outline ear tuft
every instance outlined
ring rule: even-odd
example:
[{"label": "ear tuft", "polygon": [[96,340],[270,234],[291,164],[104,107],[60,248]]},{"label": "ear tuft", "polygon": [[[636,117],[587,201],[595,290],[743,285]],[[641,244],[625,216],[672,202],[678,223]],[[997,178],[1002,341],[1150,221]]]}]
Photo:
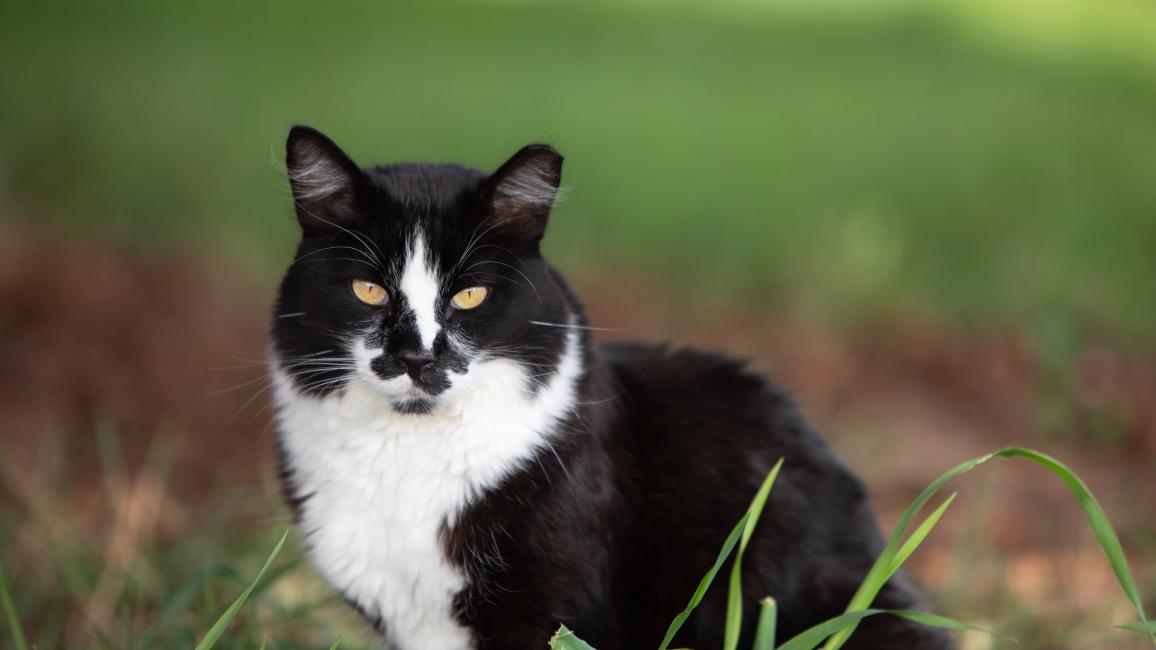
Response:
[{"label": "ear tuft", "polygon": [[524,147],[499,168],[490,178],[486,198],[487,222],[504,226],[534,243],[538,242],[544,233],[550,209],[558,195],[561,178],[563,158],[551,145],[534,144]]},{"label": "ear tuft", "polygon": [[346,218],[354,212],[362,178],[361,171],[345,153],[329,138],[315,129],[298,125],[291,128],[286,145],[286,167],[299,219],[303,227],[307,229],[319,227],[327,220]]}]

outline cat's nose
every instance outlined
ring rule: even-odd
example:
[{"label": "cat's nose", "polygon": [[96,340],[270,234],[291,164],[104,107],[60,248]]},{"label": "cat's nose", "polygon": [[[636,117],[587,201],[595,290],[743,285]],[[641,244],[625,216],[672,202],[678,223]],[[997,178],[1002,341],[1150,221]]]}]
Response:
[{"label": "cat's nose", "polygon": [[426,368],[433,364],[436,358],[433,352],[420,349],[407,349],[399,351],[396,355],[397,359],[406,367],[408,373],[412,378],[417,379]]}]

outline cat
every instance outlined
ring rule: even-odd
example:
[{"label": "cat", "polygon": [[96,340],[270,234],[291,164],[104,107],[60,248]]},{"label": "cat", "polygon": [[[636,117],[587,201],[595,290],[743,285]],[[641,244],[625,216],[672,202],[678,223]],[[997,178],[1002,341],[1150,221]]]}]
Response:
[{"label": "cat", "polygon": [[[491,175],[454,164],[398,164],[361,170],[328,136],[299,125],[288,136],[286,164],[302,237],[280,287],[271,328],[271,365],[283,486],[315,568],[398,650],[539,650],[562,623],[600,650],[657,648],[672,617],[683,608],[768,471],[780,457],[786,462],[743,560],[744,647],[750,647],[758,599],[770,595],[778,601],[781,639],[841,612],[883,545],[863,487],[805,422],[786,394],[729,357],[655,344],[594,344],[580,301],[538,250],[561,180],[562,158],[550,145],[526,145]],[[941,632],[900,618],[880,617],[863,622],[847,648],[951,648],[951,640]],[[672,645],[707,650],[722,647],[725,588],[710,591]],[[883,589],[874,606],[907,610],[921,606],[918,593],[898,576]]]}]

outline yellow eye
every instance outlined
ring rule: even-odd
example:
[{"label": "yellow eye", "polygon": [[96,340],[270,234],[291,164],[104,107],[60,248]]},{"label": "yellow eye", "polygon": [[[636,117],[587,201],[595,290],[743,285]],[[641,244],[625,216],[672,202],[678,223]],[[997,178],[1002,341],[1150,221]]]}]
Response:
[{"label": "yellow eye", "polygon": [[460,310],[467,310],[475,308],[485,301],[488,295],[488,289],[480,286],[467,288],[460,291],[454,295],[451,301],[453,306]]},{"label": "yellow eye", "polygon": [[381,286],[375,283],[363,280],[353,280],[352,287],[353,292],[358,299],[363,302],[370,305],[380,305],[385,303],[388,299],[388,295],[385,289]]}]

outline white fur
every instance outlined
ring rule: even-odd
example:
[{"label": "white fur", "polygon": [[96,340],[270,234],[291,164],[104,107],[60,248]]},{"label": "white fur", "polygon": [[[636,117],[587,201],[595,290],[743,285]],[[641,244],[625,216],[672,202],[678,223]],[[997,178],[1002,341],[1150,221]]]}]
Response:
[{"label": "white fur", "polygon": [[400,287],[414,313],[419,335],[425,350],[432,350],[433,344],[440,329],[440,325],[436,317],[436,303],[439,293],[439,282],[432,264],[427,255],[423,236],[419,232],[412,242],[401,278]]},{"label": "white fur", "polygon": [[446,559],[439,536],[443,523],[451,524],[471,501],[528,462],[538,450],[547,447],[556,425],[576,405],[576,384],[583,371],[577,333],[570,332],[557,373],[533,395],[527,369],[512,361],[486,358],[472,364],[465,374],[452,376],[453,386],[437,398],[433,412],[422,415],[401,415],[389,407],[391,401],[417,390],[405,375],[384,382],[373,375],[367,364],[381,349],[355,348],[356,377],[344,391],[319,399],[298,395],[283,371],[277,368],[273,374],[281,439],[298,496],[309,495],[300,514],[309,553],[324,578],[366,611],[382,619],[391,642],[401,650],[464,650],[474,647],[469,633],[453,619],[452,599],[465,585],[465,577]]},{"label": "white fur", "polygon": [[527,204],[540,207],[547,207],[554,203],[560,189],[547,179],[552,172],[538,161],[530,161],[501,180],[496,189],[498,199],[518,203]]},{"label": "white fur", "polygon": [[292,182],[295,198],[299,200],[316,200],[324,198],[347,188],[349,184],[348,176],[338,163],[322,157],[316,157],[307,164],[297,169],[290,170],[289,175]]}]

